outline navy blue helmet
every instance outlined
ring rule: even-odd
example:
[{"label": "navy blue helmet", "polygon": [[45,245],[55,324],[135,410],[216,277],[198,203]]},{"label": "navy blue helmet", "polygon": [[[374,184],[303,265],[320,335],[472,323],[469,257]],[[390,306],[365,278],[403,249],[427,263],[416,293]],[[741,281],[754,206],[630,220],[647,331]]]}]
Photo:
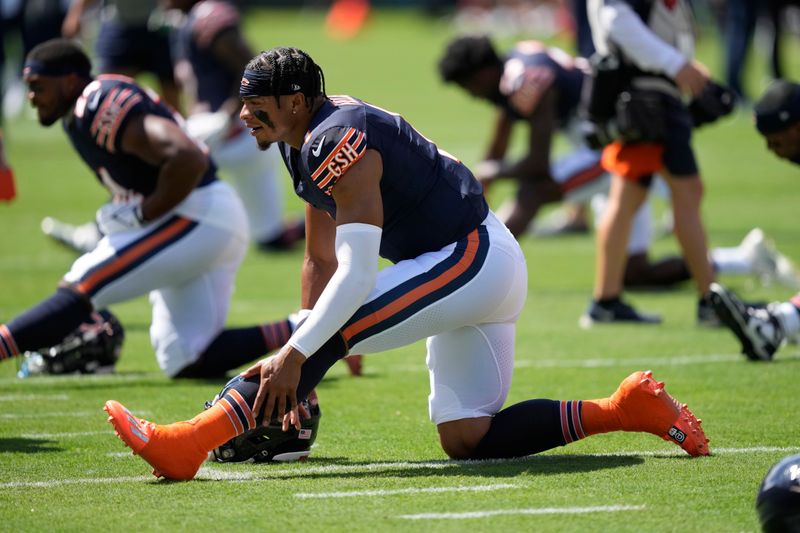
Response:
[{"label": "navy blue helmet", "polygon": [[786,457],[772,467],[766,475],[760,487],[756,502],[756,506],[764,533],[782,532],[787,533],[800,533],[800,454],[794,454]]}]

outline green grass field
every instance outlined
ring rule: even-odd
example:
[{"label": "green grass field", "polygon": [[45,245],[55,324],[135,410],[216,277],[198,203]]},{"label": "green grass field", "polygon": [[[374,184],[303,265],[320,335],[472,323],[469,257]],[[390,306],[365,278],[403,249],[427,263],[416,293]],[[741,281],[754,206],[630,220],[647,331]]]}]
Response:
[{"label": "green grass field", "polygon": [[[205,465],[195,482],[157,482],[141,459],[131,457],[106,422],[101,408],[106,399],[117,399],[151,421],[166,422],[192,417],[220,388],[221,382],[169,381],[159,373],[148,339],[149,307],[145,297],[114,308],[127,329],[126,345],[115,376],[16,379],[17,362],[0,363],[0,529],[8,531],[69,530],[264,530],[377,531],[400,530],[457,531],[757,531],[754,497],[767,468],[785,454],[800,451],[796,402],[800,349],[787,345],[772,364],[748,364],[728,331],[701,329],[694,325],[695,295],[690,285],[668,292],[630,294],[638,307],[663,313],[666,322],[659,327],[610,326],[582,332],[576,325],[591,292],[594,252],[591,236],[555,239],[523,239],[530,275],[528,303],[518,325],[517,366],[508,404],[532,397],[571,399],[605,397],[632,371],[648,368],[701,417],[715,455],[694,460],[652,435],[612,434],[598,436],[525,460],[469,463],[447,461],[427,416],[428,383],[423,343],[366,359],[366,376],[355,380],[338,364],[318,389],[324,415],[312,458],[301,465]],[[470,164],[480,160],[492,111],[438,82],[434,65],[453,30],[447,24],[404,13],[377,13],[361,37],[344,43],[322,37],[322,14],[296,11],[253,13],[246,21],[247,33],[258,48],[290,43],[307,49],[325,69],[329,94],[350,93],[402,114],[429,137]],[[16,172],[19,196],[13,204],[0,206],[0,323],[50,294],[75,257],[40,234],[39,221],[47,214],[78,223],[90,217],[105,195],[70,148],[60,128],[42,129],[28,116],[7,124],[8,154]],[[800,262],[797,207],[800,203],[800,171],[767,153],[746,111],[697,133],[696,144],[707,187],[704,214],[713,246],[733,246],[755,225],[763,228],[787,255]],[[298,307],[301,252],[267,256],[252,249],[241,270],[228,319],[233,326],[282,317]],[[749,277],[722,280],[751,299],[786,299],[792,291],[779,287],[762,287]],[[705,33],[699,57],[716,70],[718,52],[713,34]],[[756,91],[764,87],[762,60],[756,56],[749,83]],[[655,241],[656,254],[677,251],[673,238]],[[795,55],[788,71],[800,78],[800,60]],[[287,189],[288,206],[298,213],[302,207]],[[493,204],[508,190],[500,188]]]}]

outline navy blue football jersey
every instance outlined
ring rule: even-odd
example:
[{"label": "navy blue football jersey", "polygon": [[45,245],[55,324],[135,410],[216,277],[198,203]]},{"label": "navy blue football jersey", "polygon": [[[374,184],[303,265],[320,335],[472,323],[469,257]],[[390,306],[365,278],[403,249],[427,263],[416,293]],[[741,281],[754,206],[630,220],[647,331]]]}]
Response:
[{"label": "navy blue football jersey", "polygon": [[558,117],[563,124],[577,109],[584,80],[588,74],[588,64],[581,58],[575,58],[557,48],[547,47],[538,41],[524,41],[517,44],[505,59],[499,90],[503,98],[499,104],[516,119],[527,119],[532,115],[547,90],[554,86],[558,96]]},{"label": "navy blue football jersey", "polygon": [[437,250],[463,237],[478,226],[488,214],[488,207],[479,184],[468,168],[419,133],[400,116],[348,96],[331,96],[312,119],[302,147],[299,151],[284,143],[280,143],[281,152],[294,184],[295,192],[308,203],[336,217],[336,206],[330,191],[339,180],[347,179],[347,171],[369,149],[377,150],[382,156],[383,172],[380,184],[384,214],[383,231],[380,249],[381,256],[394,262],[415,257],[427,252]]},{"label": "navy blue football jersey", "polygon": [[197,101],[208,106],[209,111],[216,111],[238,89],[241,73],[232,73],[211,53],[214,41],[222,32],[232,29],[238,29],[240,16],[236,8],[228,2],[215,0],[205,0],[196,4],[189,13],[186,22],[174,36],[175,56],[190,63],[197,85]]},{"label": "navy blue football jersey", "polygon": [[[158,166],[152,165],[135,156],[123,152],[121,148],[122,133],[132,117],[142,114],[151,114],[167,118],[176,122],[180,120],[169,107],[160,102],[157,95],[136,85],[132,79],[116,75],[101,75],[87,85],[76,102],[73,112],[64,118],[63,127],[75,149],[113,195],[134,192],[144,196],[150,195],[155,188],[160,170]],[[212,162],[201,180],[200,186],[216,180],[216,168]]]}]

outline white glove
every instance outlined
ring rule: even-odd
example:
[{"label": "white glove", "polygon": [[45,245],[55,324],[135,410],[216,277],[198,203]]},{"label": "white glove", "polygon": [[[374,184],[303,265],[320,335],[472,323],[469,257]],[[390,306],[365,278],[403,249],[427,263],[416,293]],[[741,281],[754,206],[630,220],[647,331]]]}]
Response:
[{"label": "white glove", "polygon": [[192,115],[186,119],[186,131],[189,136],[206,144],[212,150],[221,144],[231,127],[231,117],[227,112],[218,111],[211,113],[212,112],[197,113]]},{"label": "white glove", "polygon": [[144,224],[140,199],[136,199],[121,203],[108,203],[99,208],[96,214],[96,221],[101,232],[105,235],[109,235],[139,228]]}]

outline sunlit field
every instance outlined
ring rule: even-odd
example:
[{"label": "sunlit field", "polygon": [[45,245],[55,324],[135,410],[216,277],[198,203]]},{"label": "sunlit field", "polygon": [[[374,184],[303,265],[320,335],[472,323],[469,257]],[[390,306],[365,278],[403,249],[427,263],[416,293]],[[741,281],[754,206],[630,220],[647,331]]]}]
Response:
[{"label": "sunlit field", "polygon": [[[350,377],[343,363],[336,366],[318,389],[323,414],[319,436],[308,462],[288,464],[205,464],[194,482],[160,482],[114,435],[101,408],[112,397],[151,421],[168,422],[193,417],[222,386],[222,381],[170,381],[159,372],[148,338],[150,311],[146,297],[113,308],[126,328],[126,342],[114,375],[17,379],[17,360],[0,363],[0,520],[7,531],[51,530],[346,531],[757,531],[754,497],[767,468],[786,454],[800,452],[796,400],[800,349],[786,345],[771,364],[746,362],[730,332],[695,326],[696,295],[690,283],[671,291],[630,293],[636,307],[663,313],[664,323],[656,327],[608,326],[582,331],[576,324],[591,295],[595,246],[591,235],[521,239],[529,268],[529,296],[518,326],[515,376],[507,404],[530,398],[578,399],[608,396],[631,371],[648,369],[702,419],[714,455],[692,460],[676,447],[651,435],[623,433],[596,436],[535,457],[512,461],[448,462],[427,415],[428,380],[423,343],[366,358],[363,378]],[[444,45],[456,30],[445,21],[406,12],[377,11],[357,39],[336,42],[324,36],[322,11],[250,11],[244,25],[256,49],[282,44],[304,47],[324,69],[329,94],[351,94],[399,113],[440,146],[471,165],[483,157],[492,117],[492,109],[439,82],[435,67]],[[106,194],[72,150],[59,126],[43,130],[27,111],[5,125],[8,155],[17,176],[18,199],[0,208],[0,323],[49,295],[76,256],[48,239],[38,229],[45,215],[77,223],[90,219]],[[768,154],[747,108],[696,133],[696,146],[706,187],[703,210],[712,246],[734,246],[754,227],[762,227],[783,253],[800,263],[800,170]],[[232,326],[285,317],[299,306],[299,270],[303,251],[267,254],[253,248],[240,271],[229,317]],[[721,280],[750,300],[785,300],[794,293],[786,287],[761,285],[754,277],[730,277]],[[706,30],[700,42],[699,56],[720,77],[720,54],[714,31]],[[755,94],[766,86],[763,54],[755,54],[747,83]],[[653,256],[678,252],[674,238],[660,236],[654,241]],[[299,214],[303,209],[285,179],[288,211]],[[787,53],[788,72],[800,79],[800,55]],[[494,207],[511,191],[508,185],[494,188],[490,200]],[[514,148],[518,151],[527,140],[521,130]],[[568,38],[555,41],[569,49]]]}]

